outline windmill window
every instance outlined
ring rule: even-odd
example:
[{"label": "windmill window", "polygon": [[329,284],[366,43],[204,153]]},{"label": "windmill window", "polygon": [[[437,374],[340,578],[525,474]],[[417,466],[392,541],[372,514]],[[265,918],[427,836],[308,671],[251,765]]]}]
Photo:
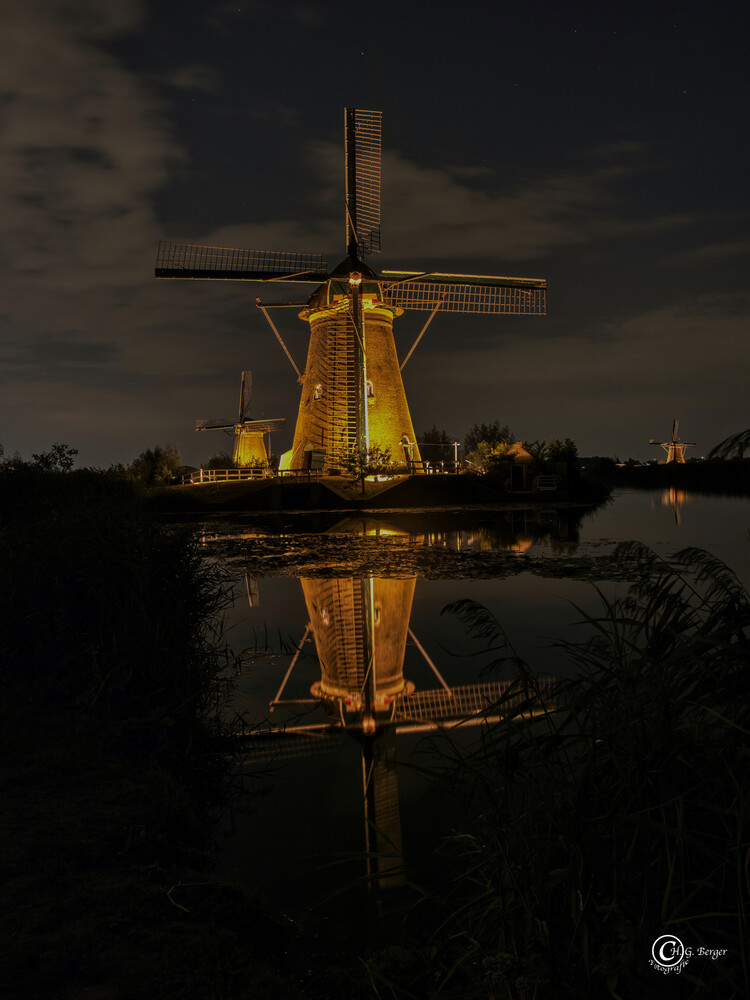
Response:
[{"label": "windmill window", "polygon": [[374,392],[373,385],[372,381],[368,380],[366,382],[366,394],[367,398],[374,398]]},{"label": "windmill window", "polygon": [[319,383],[315,385],[314,394],[313,399],[318,400],[322,398],[323,390],[322,384]]}]

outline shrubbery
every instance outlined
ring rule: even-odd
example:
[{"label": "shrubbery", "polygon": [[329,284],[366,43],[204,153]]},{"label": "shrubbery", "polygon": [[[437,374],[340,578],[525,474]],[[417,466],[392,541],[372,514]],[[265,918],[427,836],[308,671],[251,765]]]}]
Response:
[{"label": "shrubbery", "polygon": [[0,601],[3,684],[6,691],[17,690],[40,702],[72,705],[130,729],[129,745],[157,755],[187,752],[214,708],[224,648],[220,640],[220,615],[229,598],[219,572],[204,562],[197,544],[187,532],[163,529],[150,514],[133,484],[85,470],[63,475],[26,467],[0,478],[3,512],[0,534],[4,572],[0,578]]},{"label": "shrubbery", "polygon": [[221,709],[232,664],[221,635],[221,615],[229,596],[225,578],[203,555],[191,533],[160,526],[146,509],[141,487],[112,473],[46,471],[23,462],[0,476],[0,648],[3,816],[0,856],[5,904],[0,934],[10,946],[3,956],[1,994],[10,997],[54,996],[69,1000],[89,994],[133,1000],[191,1000],[196,997],[229,999],[296,996],[281,966],[286,930],[246,887],[229,885],[209,867],[217,816],[235,789],[230,748],[222,733]]}]

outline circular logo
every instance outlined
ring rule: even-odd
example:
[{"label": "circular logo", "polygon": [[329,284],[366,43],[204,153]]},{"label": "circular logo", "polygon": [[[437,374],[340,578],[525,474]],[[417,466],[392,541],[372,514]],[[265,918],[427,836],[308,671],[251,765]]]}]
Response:
[{"label": "circular logo", "polygon": [[666,934],[661,936],[655,940],[652,946],[652,956],[655,963],[664,968],[670,969],[680,964],[685,956],[685,948],[680,939],[674,935],[670,934]]}]

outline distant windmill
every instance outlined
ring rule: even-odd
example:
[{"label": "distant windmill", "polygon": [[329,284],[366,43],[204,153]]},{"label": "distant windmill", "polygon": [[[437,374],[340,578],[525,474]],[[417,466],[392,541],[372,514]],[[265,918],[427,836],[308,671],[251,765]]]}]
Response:
[{"label": "distant windmill", "polygon": [[285,424],[285,418],[281,418],[254,420],[250,419],[250,403],[252,388],[252,371],[242,371],[237,421],[233,422],[223,419],[196,421],[196,431],[211,430],[222,430],[234,437],[232,460],[234,466],[240,468],[257,464],[268,465],[268,457],[263,438],[264,433],[269,433],[269,452],[270,450],[270,433],[279,429]]},{"label": "distant windmill", "polygon": [[[169,243],[160,244],[155,273],[157,278],[232,279],[249,281],[314,283],[320,286],[305,303],[258,303],[303,385],[292,449],[282,457],[282,467],[291,469],[332,467],[354,449],[370,449],[371,443],[389,448],[393,459],[400,464],[421,461],[401,377],[402,370],[437,311],[514,315],[544,315],[546,311],[546,283],[545,279],[453,274],[424,271],[384,271],[379,275],[363,262],[364,255],[380,251],[381,112],[345,109],[346,232],[346,258],[329,273],[321,255],[242,250]],[[310,323],[310,341],[304,374],[298,368],[266,310],[283,306],[300,307],[299,317]],[[393,334],[393,319],[407,309],[430,311],[430,316],[403,361],[399,364]]]},{"label": "distant windmill", "polygon": [[673,422],[672,435],[671,440],[666,442],[660,442],[654,439],[649,439],[649,444],[653,445],[657,445],[665,449],[667,456],[665,464],[675,462],[681,464],[685,464],[685,459],[684,455],[685,449],[695,446],[695,443],[684,442],[680,442],[678,434],[679,421],[676,418]]}]

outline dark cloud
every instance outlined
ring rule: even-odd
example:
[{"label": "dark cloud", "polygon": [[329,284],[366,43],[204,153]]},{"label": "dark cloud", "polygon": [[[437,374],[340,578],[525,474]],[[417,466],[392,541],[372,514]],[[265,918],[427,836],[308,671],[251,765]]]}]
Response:
[{"label": "dark cloud", "polygon": [[[634,70],[642,26],[629,8],[627,41],[603,36],[604,8],[574,37],[561,9],[537,26],[522,9],[504,11],[501,35],[493,15],[482,14],[487,30],[457,40],[453,7],[433,11],[429,46],[423,18],[407,7],[374,44],[375,13],[354,8],[343,17],[333,4],[184,3],[177,18],[162,5],[132,0],[7,0],[3,7],[4,58],[0,64],[0,215],[3,219],[1,356],[6,374],[0,407],[5,450],[38,451],[63,438],[79,449],[82,462],[128,460],[149,444],[176,439],[187,458],[205,457],[212,444],[192,434],[195,417],[226,413],[240,369],[253,368],[256,404],[292,425],[299,392],[290,367],[254,305],[254,297],[298,299],[301,289],[226,282],[155,282],[152,272],[157,242],[164,237],[225,246],[322,252],[333,265],[344,256],[343,104],[384,109],[383,254],[372,264],[546,276],[551,286],[547,320],[438,316],[404,374],[416,425],[443,424],[458,437],[475,421],[501,419],[523,437],[573,436],[584,452],[647,454],[645,442],[678,415],[690,439],[719,438],[746,425],[747,328],[745,205],[741,184],[746,156],[723,126],[733,121],[726,37],[686,11],[679,20],[701,62],[679,56],[679,72],[701,74],[705,111],[686,105],[660,47],[662,15],[648,13],[647,66]],[[299,363],[305,358],[305,327],[289,309],[278,321]],[[399,346],[407,349],[425,317],[407,313],[396,325]],[[535,45],[518,45],[531,25]],[[700,415],[702,427],[690,427],[690,411]]]},{"label": "dark cloud", "polygon": [[677,265],[692,265],[718,262],[738,258],[744,258],[746,263],[750,263],[750,240],[731,240],[725,242],[713,243],[684,251],[671,257],[669,263]]},{"label": "dark cloud", "polygon": [[221,88],[221,75],[219,70],[213,66],[195,65],[183,66],[173,71],[168,78],[169,84],[180,89],[202,91],[209,93],[218,93]]},{"label": "dark cloud", "polygon": [[83,370],[90,372],[104,371],[106,367],[118,359],[122,349],[115,343],[89,340],[80,332],[71,331],[52,336],[40,336],[29,342],[4,338],[0,348],[0,358],[2,362],[0,381],[5,382],[18,378],[31,379],[43,379],[47,377],[55,381],[69,378],[73,371],[78,378]]}]

